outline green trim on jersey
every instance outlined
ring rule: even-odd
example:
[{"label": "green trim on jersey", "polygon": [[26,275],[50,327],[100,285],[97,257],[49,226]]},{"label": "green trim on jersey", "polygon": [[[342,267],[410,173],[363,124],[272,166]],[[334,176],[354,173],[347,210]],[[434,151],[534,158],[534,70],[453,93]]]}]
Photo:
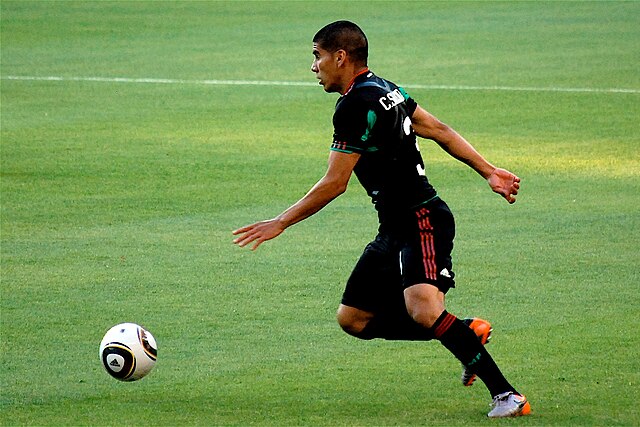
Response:
[{"label": "green trim on jersey", "polygon": [[372,129],[376,122],[377,118],[376,114],[373,110],[369,110],[367,114],[367,127],[365,132],[361,139],[364,142],[368,140],[370,136],[370,133]]},{"label": "green trim on jersey", "polygon": [[410,98],[410,97],[406,91],[401,87],[398,87],[398,89],[401,93],[406,101],[407,100]]},{"label": "green trim on jersey", "polygon": [[427,200],[420,203],[412,207],[412,209],[416,209],[417,208],[428,204],[432,201],[438,199],[439,199],[439,195],[437,193],[436,195],[432,197]]},{"label": "green trim on jersey", "polygon": [[355,151],[343,149],[339,149],[332,147],[331,146],[330,151],[343,152],[341,153],[353,154],[354,152]]}]

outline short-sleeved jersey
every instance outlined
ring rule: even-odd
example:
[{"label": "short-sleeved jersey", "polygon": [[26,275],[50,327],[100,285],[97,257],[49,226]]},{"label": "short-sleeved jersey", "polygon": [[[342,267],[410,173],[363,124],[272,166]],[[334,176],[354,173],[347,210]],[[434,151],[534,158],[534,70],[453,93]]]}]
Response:
[{"label": "short-sleeved jersey", "polygon": [[425,176],[424,165],[411,124],[411,118],[418,104],[400,87],[368,71],[356,77],[351,87],[337,102],[333,118],[334,132],[331,150],[349,153],[357,153],[361,156],[354,169],[356,176],[371,198],[377,210],[381,225],[394,229],[402,226],[394,223],[403,220],[412,209],[425,203],[436,196],[436,192]]}]

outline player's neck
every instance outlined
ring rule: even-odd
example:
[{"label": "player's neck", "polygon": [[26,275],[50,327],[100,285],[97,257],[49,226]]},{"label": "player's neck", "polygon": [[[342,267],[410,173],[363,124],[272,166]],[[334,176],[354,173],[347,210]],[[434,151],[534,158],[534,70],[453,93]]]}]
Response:
[{"label": "player's neck", "polygon": [[348,93],[351,89],[357,77],[369,71],[369,67],[363,66],[365,67],[360,67],[354,70],[349,76],[349,82],[345,87],[344,85],[343,90],[340,91],[341,95],[344,95]]}]

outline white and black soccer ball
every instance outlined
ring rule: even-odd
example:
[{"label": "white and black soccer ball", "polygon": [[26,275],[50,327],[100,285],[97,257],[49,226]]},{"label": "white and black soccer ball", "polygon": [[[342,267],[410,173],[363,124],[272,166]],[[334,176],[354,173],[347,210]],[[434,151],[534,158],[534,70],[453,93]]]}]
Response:
[{"label": "white and black soccer ball", "polygon": [[141,379],[153,369],[157,358],[157,343],[151,333],[135,323],[123,323],[112,327],[106,333],[100,345],[100,357],[105,370],[116,379],[123,381],[133,381]]}]

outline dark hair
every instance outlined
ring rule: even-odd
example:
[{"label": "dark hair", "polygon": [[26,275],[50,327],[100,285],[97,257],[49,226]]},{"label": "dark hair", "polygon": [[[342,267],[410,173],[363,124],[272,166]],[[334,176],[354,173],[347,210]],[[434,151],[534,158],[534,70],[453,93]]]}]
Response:
[{"label": "dark hair", "polygon": [[365,34],[355,23],[343,20],[334,22],[327,25],[318,31],[314,37],[313,42],[318,44],[322,49],[332,52],[342,49],[346,51],[351,60],[362,65],[367,65],[368,51],[368,42]]}]

